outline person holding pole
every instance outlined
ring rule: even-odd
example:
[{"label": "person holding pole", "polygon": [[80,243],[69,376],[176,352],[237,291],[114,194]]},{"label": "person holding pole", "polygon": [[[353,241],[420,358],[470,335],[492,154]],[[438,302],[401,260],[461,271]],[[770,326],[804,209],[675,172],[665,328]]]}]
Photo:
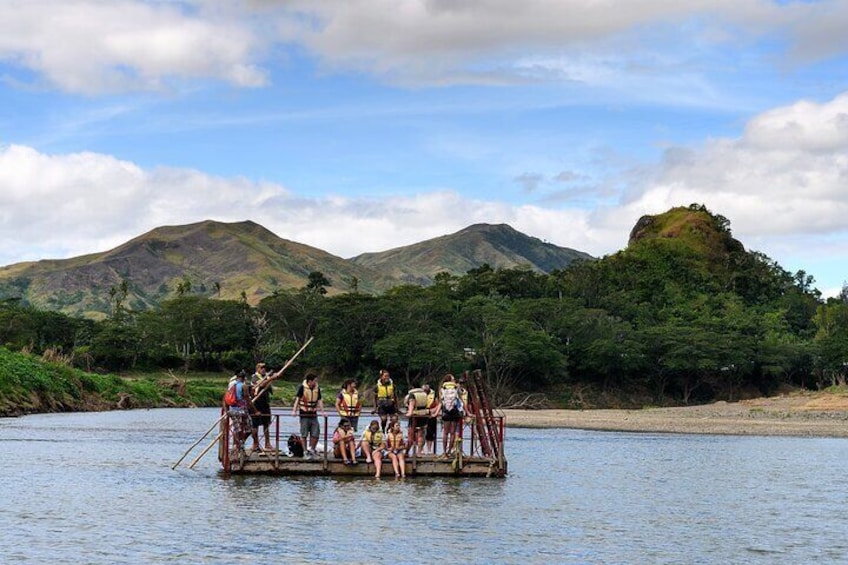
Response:
[{"label": "person holding pole", "polygon": [[256,366],[256,370],[252,377],[251,388],[251,394],[253,398],[253,402],[256,412],[251,416],[252,434],[254,441],[254,449],[261,451],[263,450],[260,446],[259,435],[259,428],[262,427],[264,431],[264,452],[274,450],[270,440],[271,409],[270,404],[270,399],[273,389],[269,381],[266,385],[265,380],[269,378],[265,364],[260,362]]}]

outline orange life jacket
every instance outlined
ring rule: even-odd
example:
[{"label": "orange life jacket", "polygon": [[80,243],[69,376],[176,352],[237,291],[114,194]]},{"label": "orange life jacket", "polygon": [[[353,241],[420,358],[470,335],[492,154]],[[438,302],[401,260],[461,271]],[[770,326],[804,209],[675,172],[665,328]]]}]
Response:
[{"label": "orange life jacket", "polygon": [[317,414],[317,408],[318,404],[320,387],[316,385],[314,389],[309,387],[304,380],[303,387],[304,393],[300,398],[300,415],[312,415]]},{"label": "orange life jacket", "polygon": [[361,411],[361,403],[359,399],[358,391],[354,390],[354,393],[348,393],[345,389],[341,391],[341,399],[339,409],[339,413],[341,416],[356,417],[360,415]]}]

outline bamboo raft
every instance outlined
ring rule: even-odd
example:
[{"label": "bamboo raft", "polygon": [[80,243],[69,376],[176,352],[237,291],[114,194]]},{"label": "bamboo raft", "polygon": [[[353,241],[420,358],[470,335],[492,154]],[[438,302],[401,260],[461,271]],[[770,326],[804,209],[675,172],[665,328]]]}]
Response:
[{"label": "bamboo raft", "polygon": [[[418,454],[415,448],[405,458],[405,476],[504,477],[507,473],[507,461],[504,455],[504,416],[497,414],[489,402],[488,386],[478,369],[465,374],[469,399],[467,414],[458,428],[458,439],[452,454]],[[273,436],[272,449],[265,451],[244,451],[244,444],[232,441],[234,434],[229,413],[223,408],[220,418],[183,455],[171,468],[174,469],[210,434],[217,428],[219,433],[188,466],[191,470],[213,447],[218,446],[218,458],[225,476],[263,474],[272,475],[343,476],[373,476],[376,472],[374,465],[360,457],[355,465],[345,465],[343,461],[332,456],[329,438],[329,422],[327,416],[323,416],[323,437],[320,454],[309,458],[295,457],[281,449],[281,413],[270,412],[272,426],[267,432]],[[383,460],[382,476],[390,476],[394,473],[391,461],[386,456]],[[311,337],[298,352],[271,380],[278,378],[303,349],[311,342]],[[437,449],[441,442],[438,436],[433,445]]]},{"label": "bamboo raft", "polygon": [[[334,476],[373,476],[376,472],[374,464],[360,457],[355,465],[345,465],[343,460],[333,457],[328,430],[329,418],[323,417],[322,440],[318,454],[310,458],[293,456],[280,448],[280,414],[272,414],[272,428],[276,429],[274,441],[275,448],[268,451],[236,450],[230,440],[228,417],[222,417],[219,423],[221,431],[218,436],[218,457],[225,475]],[[469,439],[467,453],[462,452],[462,441],[456,453],[446,457],[442,454],[415,455],[414,450],[405,458],[406,476],[503,477],[507,471],[507,462],[503,454],[503,418],[499,416],[496,420],[498,449],[495,453],[488,449],[489,455],[483,453],[484,447],[492,441],[481,440],[473,420],[464,426],[465,437]],[[382,477],[393,477],[392,464],[388,457],[383,457]],[[441,438],[437,437],[435,444],[439,446]]]}]

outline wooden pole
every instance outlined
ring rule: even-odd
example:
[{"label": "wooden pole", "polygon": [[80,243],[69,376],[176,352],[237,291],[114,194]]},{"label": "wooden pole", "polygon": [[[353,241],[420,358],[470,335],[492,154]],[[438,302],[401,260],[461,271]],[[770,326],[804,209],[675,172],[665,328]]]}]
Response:
[{"label": "wooden pole", "polygon": [[216,437],[200,454],[187,468],[192,469],[200,460],[223,436],[224,432],[222,430]]},{"label": "wooden pole", "polygon": [[253,398],[251,402],[255,402],[263,394],[273,381],[279,378],[282,374],[307,347],[313,340],[315,336],[311,336],[304,344],[284,365],[279,371],[272,376],[260,381],[261,388]]},{"label": "wooden pole", "polygon": [[222,414],[216,422],[190,447],[188,449],[178,461],[172,466],[172,470],[175,470],[176,468],[195,447],[212,432],[215,427],[219,424],[226,414]]}]

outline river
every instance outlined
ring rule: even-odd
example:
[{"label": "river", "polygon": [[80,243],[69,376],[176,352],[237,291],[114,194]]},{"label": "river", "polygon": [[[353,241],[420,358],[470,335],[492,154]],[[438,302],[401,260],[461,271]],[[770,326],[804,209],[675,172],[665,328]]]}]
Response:
[{"label": "river", "polygon": [[0,505],[0,546],[5,563],[347,563],[681,563],[848,563],[848,527],[846,523],[848,439],[831,439],[639,434],[561,430],[508,429],[506,448],[510,472],[506,479],[390,478],[340,478],[222,477],[213,451],[192,470],[170,467],[219,416],[215,409],[165,409],[116,412],[36,415],[0,420],[0,473],[3,501]]}]

